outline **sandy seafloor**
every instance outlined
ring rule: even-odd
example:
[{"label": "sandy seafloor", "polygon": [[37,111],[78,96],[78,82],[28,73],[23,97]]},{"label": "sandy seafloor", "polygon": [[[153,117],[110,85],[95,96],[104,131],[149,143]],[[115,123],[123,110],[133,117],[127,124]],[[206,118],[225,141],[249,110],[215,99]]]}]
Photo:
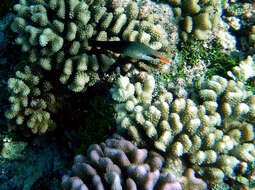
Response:
[{"label": "sandy seafloor", "polygon": [[[65,174],[71,174],[71,169],[74,155],[80,153],[84,153],[90,144],[102,142],[114,132],[115,123],[112,108],[107,107],[108,102],[112,105],[112,101],[107,89],[109,90],[110,86],[105,88],[100,86],[88,88],[88,92],[82,96],[76,94],[72,99],[69,95],[62,94],[67,97],[72,101],[72,107],[68,105],[62,115],[58,115],[58,120],[66,122],[57,123],[57,129],[41,135],[32,135],[25,132],[24,134],[5,119],[5,113],[11,104],[8,101],[9,92],[7,91],[8,79],[14,76],[15,71],[22,66],[22,59],[27,56],[22,53],[20,46],[15,45],[14,33],[10,34],[0,31],[0,141],[1,148],[0,163],[0,190],[55,190],[60,189],[61,177]],[[205,48],[214,39],[218,39],[222,46],[222,55],[230,56],[236,59],[237,65],[241,60],[245,60],[248,55],[255,57],[255,3],[251,0],[234,0],[230,1],[226,0],[219,11],[221,15],[222,22],[218,29],[208,32],[209,38],[201,41]],[[185,16],[174,16],[174,11],[180,11],[181,4],[178,6],[179,1],[169,0],[169,2],[160,2],[139,1],[141,14],[140,18],[147,17],[147,14],[153,14],[158,13],[161,17],[158,23],[164,25],[166,30],[172,51],[180,48],[184,37],[187,42],[192,41],[192,34],[184,33],[181,22]],[[193,83],[193,80],[205,76],[209,69],[204,61],[204,58],[195,60],[201,63],[195,66],[188,64],[187,59],[185,65],[180,65],[176,66],[181,56],[181,51],[176,52],[176,54],[169,58],[173,64],[168,69],[169,75],[174,74],[170,79],[175,80],[173,84],[183,83],[184,79],[189,83],[186,87]],[[254,189],[255,170],[251,167],[244,179],[237,179],[234,183],[227,179],[226,186],[222,186],[218,189]],[[9,0],[4,0],[0,8],[0,29],[5,28],[11,15],[12,9],[12,3],[7,3]],[[110,2],[112,7],[127,3],[130,1],[114,0]],[[248,88],[255,92],[255,84],[252,76],[247,83]],[[181,66],[185,69],[179,79],[177,73]],[[179,88],[175,96],[182,96],[183,91]],[[252,66],[251,71],[255,77],[255,66]],[[98,129],[97,126],[102,127],[104,124],[107,127]],[[87,103],[84,99],[90,100]],[[191,52],[194,47],[190,47]],[[82,97],[82,101],[78,99]]]}]

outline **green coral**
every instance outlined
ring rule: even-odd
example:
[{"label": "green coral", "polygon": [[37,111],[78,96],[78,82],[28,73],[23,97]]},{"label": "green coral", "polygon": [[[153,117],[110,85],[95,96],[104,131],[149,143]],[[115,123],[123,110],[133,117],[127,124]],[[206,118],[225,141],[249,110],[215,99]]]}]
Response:
[{"label": "green coral", "polygon": [[166,86],[169,86],[170,82],[178,83],[178,79],[185,79],[186,85],[184,86],[194,87],[194,81],[195,81],[202,77],[209,78],[214,75],[220,75],[224,77],[228,77],[230,76],[226,73],[230,70],[235,66],[238,65],[238,59],[235,55],[229,54],[222,52],[222,46],[218,40],[212,40],[211,42],[207,42],[192,40],[191,41],[179,43],[178,48],[175,53],[176,55],[176,59],[175,64],[171,64],[171,73],[159,73],[153,72],[153,74],[157,83],[162,83]]},{"label": "green coral", "polygon": [[229,55],[222,52],[222,47],[218,40],[214,40],[208,43],[204,43],[199,41],[194,41],[184,42],[180,43],[179,50],[180,57],[180,61],[192,66],[199,64],[200,61],[204,62],[204,63],[207,67],[207,71],[206,75],[209,79],[212,75],[219,75],[219,74],[224,77],[228,76],[227,75],[227,72],[233,68],[236,64],[237,66],[237,59],[233,55]]},{"label": "green coral", "polygon": [[31,129],[32,132],[40,134],[45,133],[47,130],[55,128],[55,124],[52,118],[52,114],[57,112],[59,107],[57,100],[54,94],[51,92],[53,87],[50,82],[43,80],[43,78],[40,74],[32,72],[31,68],[28,66],[24,66],[24,72],[18,71],[16,73],[16,77],[8,79],[8,88],[10,92],[9,102],[11,103],[10,108],[5,112],[5,116],[10,120],[14,120],[18,126],[26,126]]},{"label": "green coral", "polygon": [[[219,183],[226,177],[237,175],[234,170],[239,167],[238,174],[246,174],[250,164],[255,161],[255,148],[253,141],[255,138],[255,133],[253,129],[254,116],[254,101],[255,95],[251,92],[245,90],[245,85],[241,82],[229,81],[222,77],[214,76],[208,81],[202,81],[198,83],[198,88],[190,98],[174,98],[172,94],[163,88],[155,97],[154,91],[155,85],[153,76],[148,76],[142,85],[140,82],[133,84],[127,81],[126,77],[121,77],[112,91],[112,96],[116,101],[120,100],[115,109],[117,114],[116,123],[119,130],[124,130],[128,131],[135,141],[142,144],[146,143],[153,144],[156,149],[166,152],[167,157],[181,157],[187,154],[188,162],[193,164],[198,173],[203,176],[207,176],[209,181]],[[122,90],[123,82],[134,86],[136,92],[132,93],[117,93]]]},{"label": "green coral", "polygon": [[[22,0],[13,7],[17,13],[11,25],[12,31],[19,34],[16,39],[16,43],[20,45],[23,52],[29,52],[29,59],[31,63],[38,64],[45,70],[55,72],[61,83],[67,85],[69,89],[75,92],[85,91],[87,87],[92,85],[101,78],[98,75],[101,69],[101,63],[103,68],[110,68],[104,64],[111,64],[115,61],[108,62],[109,58],[106,58],[107,61],[102,61],[95,55],[88,56],[89,51],[90,47],[87,41],[90,38],[98,40],[120,40],[139,41],[166,53],[164,54],[169,54],[169,43],[167,39],[167,33],[161,25],[153,23],[153,21],[139,20],[137,10],[137,4],[133,2],[127,5],[127,9],[119,7],[110,12],[106,6],[106,1],[95,1],[87,2],[79,0],[44,0],[40,1],[28,0]],[[81,70],[78,66],[82,62],[83,66]],[[110,55],[109,56],[116,59],[116,56]],[[84,56],[89,57],[83,60]],[[80,57],[77,61],[77,56]]]},{"label": "green coral", "polygon": [[249,3],[245,3],[235,2],[236,3],[231,3],[225,10],[227,16],[241,16],[250,9],[251,9],[252,4],[251,6]]}]

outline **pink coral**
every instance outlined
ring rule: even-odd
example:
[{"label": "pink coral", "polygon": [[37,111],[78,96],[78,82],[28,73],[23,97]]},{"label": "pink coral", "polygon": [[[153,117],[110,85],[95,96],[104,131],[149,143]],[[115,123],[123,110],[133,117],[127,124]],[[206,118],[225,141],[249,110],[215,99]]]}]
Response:
[{"label": "pink coral", "polygon": [[181,190],[182,188],[180,183],[172,173],[165,176],[162,175],[161,171],[164,161],[163,157],[158,154],[158,153],[138,148],[129,141],[118,135],[114,135],[113,139],[109,139],[99,145],[91,145],[87,151],[88,161],[86,161],[85,157],[81,155],[76,156],[74,160],[74,164],[72,168],[72,175],[75,177],[63,176],[62,181],[62,188],[65,190],[84,190],[88,189],[99,190],[110,189],[119,190],[123,189],[132,190],[150,190],[154,189],[161,190]]}]

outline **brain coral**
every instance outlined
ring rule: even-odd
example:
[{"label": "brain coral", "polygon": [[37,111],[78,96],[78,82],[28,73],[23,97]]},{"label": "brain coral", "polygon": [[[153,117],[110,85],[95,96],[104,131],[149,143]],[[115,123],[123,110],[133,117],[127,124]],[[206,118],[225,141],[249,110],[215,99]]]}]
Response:
[{"label": "brain coral", "polygon": [[179,180],[172,174],[162,175],[161,171],[164,161],[163,157],[158,154],[158,153],[150,151],[146,149],[140,149],[130,142],[118,135],[114,135],[114,137],[105,141],[104,143],[91,145],[88,150],[88,161],[84,156],[80,155],[76,156],[72,170],[73,177],[63,176],[62,181],[62,188],[66,190],[105,189],[125,189],[130,190],[143,189],[150,190],[155,189],[162,190],[201,189],[205,189],[207,185],[201,180],[194,176],[194,171],[188,169],[186,174]]},{"label": "brain coral", "polygon": [[57,112],[61,106],[58,100],[59,100],[52,92],[53,88],[50,82],[46,81],[39,73],[32,72],[29,66],[24,66],[24,72],[18,71],[16,73],[16,77],[8,79],[8,88],[10,92],[9,102],[11,103],[10,109],[5,112],[6,117],[11,120],[16,120],[16,124],[22,126],[26,126],[31,129],[32,132],[40,134],[45,133],[47,130],[55,128],[55,123],[51,118],[52,114]]},{"label": "brain coral", "polygon": [[53,71],[55,75],[59,78],[60,82],[68,86],[68,88],[76,92],[84,91],[86,87],[94,84],[99,78],[98,73],[101,67],[108,68],[114,61],[104,56],[98,57],[94,55],[86,55],[91,48],[88,43],[88,39],[103,40],[101,41],[112,40],[120,40],[139,41],[165,53],[169,53],[169,43],[167,39],[167,34],[162,25],[154,24],[153,21],[139,20],[138,15],[139,11],[137,3],[131,1],[125,9],[121,7],[109,11],[106,5],[106,1],[101,0],[97,1],[67,0],[20,0],[20,2],[13,7],[17,13],[13,20],[11,27],[12,31],[18,34],[16,39],[16,43],[22,46],[22,51],[29,53],[29,62],[39,64],[44,70]]},{"label": "brain coral", "polygon": [[[239,81],[228,80],[219,76],[214,76],[208,81],[201,81],[198,85],[197,91],[188,98],[174,98],[172,94],[163,88],[159,92],[155,92],[155,82],[153,76],[148,75],[143,84],[139,82],[132,85],[126,77],[120,77],[115,86],[111,90],[112,96],[118,103],[115,109],[117,114],[116,121],[119,130],[127,130],[132,137],[139,143],[152,143],[156,149],[163,151],[170,157],[182,157],[187,154],[187,162],[193,164],[194,168],[203,176],[207,176],[205,179],[211,182],[221,182],[226,177],[245,174],[248,170],[250,164],[255,161],[255,148],[253,141],[255,138],[254,128],[255,110],[255,96],[251,91],[246,91],[243,83]],[[240,171],[235,173],[236,168]],[[125,93],[120,92],[125,91]]]}]

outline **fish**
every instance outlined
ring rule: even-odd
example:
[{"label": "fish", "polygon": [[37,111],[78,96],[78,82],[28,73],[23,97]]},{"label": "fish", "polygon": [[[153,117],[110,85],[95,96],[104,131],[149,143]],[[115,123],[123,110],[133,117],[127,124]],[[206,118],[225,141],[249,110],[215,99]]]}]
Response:
[{"label": "fish", "polygon": [[161,56],[161,54],[157,51],[144,44],[139,42],[123,41],[103,41],[89,40],[89,45],[93,46],[94,47],[99,47],[106,50],[109,50],[113,52],[118,53],[124,56],[140,60],[144,60],[151,61],[159,60],[164,63],[169,65],[170,61],[165,58]]}]

